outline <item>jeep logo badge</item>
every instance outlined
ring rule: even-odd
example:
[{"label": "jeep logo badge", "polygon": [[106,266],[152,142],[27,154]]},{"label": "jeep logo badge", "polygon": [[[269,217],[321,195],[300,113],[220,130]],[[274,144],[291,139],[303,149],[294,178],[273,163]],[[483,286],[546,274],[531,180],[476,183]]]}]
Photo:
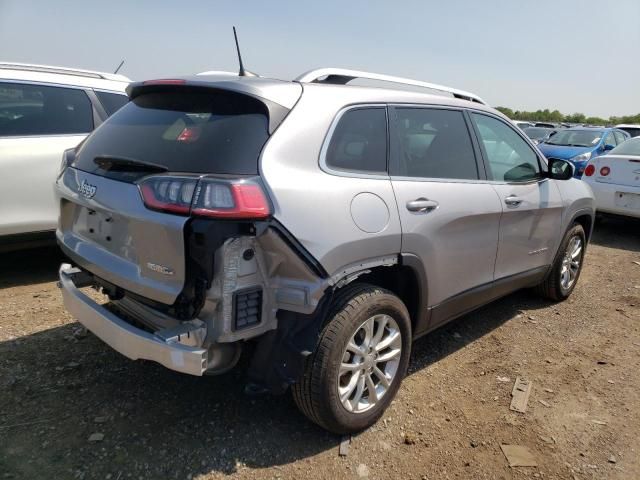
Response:
[{"label": "jeep logo badge", "polygon": [[96,194],[97,188],[95,185],[92,185],[87,182],[83,179],[82,183],[80,184],[78,188],[78,192],[85,197],[89,199],[93,198]]}]

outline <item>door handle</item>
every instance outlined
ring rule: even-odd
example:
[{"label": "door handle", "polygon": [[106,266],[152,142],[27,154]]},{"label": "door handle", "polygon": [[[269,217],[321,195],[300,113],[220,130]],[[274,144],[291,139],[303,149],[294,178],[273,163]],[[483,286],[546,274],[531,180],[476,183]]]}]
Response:
[{"label": "door handle", "polygon": [[419,198],[412,201],[408,201],[406,205],[407,210],[412,211],[410,212],[426,213],[436,209],[439,205],[439,203],[435,201],[424,198]]},{"label": "door handle", "polygon": [[520,205],[523,201],[523,200],[518,197],[514,195],[509,195],[511,196],[506,197],[504,201],[506,205],[513,207],[516,207]]}]

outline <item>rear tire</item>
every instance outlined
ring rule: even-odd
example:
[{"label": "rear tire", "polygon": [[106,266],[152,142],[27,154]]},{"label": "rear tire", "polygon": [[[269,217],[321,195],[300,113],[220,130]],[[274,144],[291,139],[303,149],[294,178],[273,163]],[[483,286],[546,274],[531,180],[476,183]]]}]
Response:
[{"label": "rear tire", "polygon": [[537,293],[546,298],[556,301],[562,301],[568,298],[577,284],[582,269],[586,243],[586,236],[583,228],[579,223],[574,223],[566,233],[561,244],[553,264],[549,273],[545,280],[540,284],[536,288]]},{"label": "rear tire", "polygon": [[337,295],[327,323],[321,333],[316,351],[307,359],[303,376],[292,388],[293,398],[298,407],[309,419],[325,429],[336,434],[348,434],[366,429],[377,421],[393,399],[405,375],[409,360],[411,344],[411,324],[407,309],[399,298],[385,289],[365,284],[356,284],[345,288]]}]

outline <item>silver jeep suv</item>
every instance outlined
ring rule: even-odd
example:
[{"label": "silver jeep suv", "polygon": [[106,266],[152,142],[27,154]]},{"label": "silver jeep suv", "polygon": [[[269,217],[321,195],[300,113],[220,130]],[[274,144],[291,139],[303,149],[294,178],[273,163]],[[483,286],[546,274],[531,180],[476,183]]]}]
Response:
[{"label": "silver jeep suv", "polygon": [[[594,218],[594,201],[589,186],[572,178],[572,165],[560,160],[547,161],[526,136],[502,115],[471,93],[422,82],[349,70],[319,69],[291,81],[219,74],[140,82],[128,86],[130,102],[101,125],[79,148],[66,151],[57,185],[60,208],[57,242],[75,265],[62,264],[59,275],[66,308],[93,333],[127,358],[153,360],[171,369],[192,375],[219,374],[235,367],[243,350],[249,357],[247,391],[283,393],[291,386],[295,402],[312,421],[335,433],[355,432],[373,424],[393,399],[406,372],[412,341],[453,319],[514,290],[531,286],[555,302],[568,298],[577,282]],[[399,90],[347,85],[354,80],[403,84]],[[107,297],[101,305],[81,288],[95,287]]]}]

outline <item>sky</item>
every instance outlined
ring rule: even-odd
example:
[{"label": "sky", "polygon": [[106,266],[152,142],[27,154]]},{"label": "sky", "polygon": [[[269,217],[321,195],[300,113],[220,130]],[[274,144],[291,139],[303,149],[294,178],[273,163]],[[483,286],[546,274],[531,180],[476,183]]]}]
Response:
[{"label": "sky", "polygon": [[564,113],[578,112],[605,117],[640,113],[640,0],[402,0],[374,1],[346,0],[298,1],[112,0],[0,0],[0,61],[25,62],[112,72],[124,58],[123,74],[134,80],[168,77],[210,70],[238,71],[231,26],[237,26],[245,68],[264,76],[290,80],[313,68],[332,66],[396,75],[451,86],[476,93],[492,106],[507,106],[516,110],[557,109]]}]

